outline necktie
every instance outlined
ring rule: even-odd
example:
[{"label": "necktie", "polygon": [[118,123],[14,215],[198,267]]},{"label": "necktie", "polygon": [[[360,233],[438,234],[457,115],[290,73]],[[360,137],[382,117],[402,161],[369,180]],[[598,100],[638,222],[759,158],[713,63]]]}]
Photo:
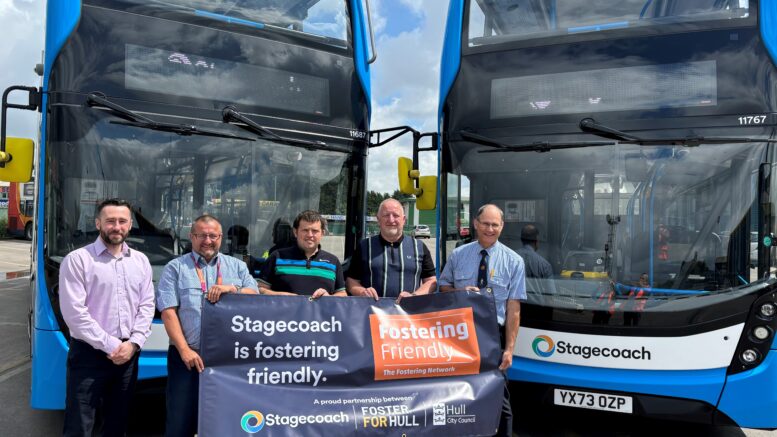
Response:
[{"label": "necktie", "polygon": [[481,259],[479,264],[477,286],[482,289],[487,287],[488,283],[488,252],[484,249],[480,251]]}]

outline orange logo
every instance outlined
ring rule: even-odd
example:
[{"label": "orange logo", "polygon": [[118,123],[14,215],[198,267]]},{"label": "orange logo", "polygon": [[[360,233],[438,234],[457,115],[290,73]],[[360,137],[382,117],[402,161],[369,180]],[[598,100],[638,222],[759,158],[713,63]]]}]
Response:
[{"label": "orange logo", "polygon": [[473,315],[472,308],[459,309],[411,315],[370,314],[370,325],[375,365],[375,380],[439,377],[480,373],[480,356]]}]

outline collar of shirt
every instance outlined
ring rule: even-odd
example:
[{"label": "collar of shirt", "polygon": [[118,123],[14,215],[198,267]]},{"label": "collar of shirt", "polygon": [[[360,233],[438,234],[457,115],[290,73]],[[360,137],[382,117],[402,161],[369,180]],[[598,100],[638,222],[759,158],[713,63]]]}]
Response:
[{"label": "collar of shirt", "polygon": [[400,236],[398,240],[394,242],[390,242],[383,238],[382,234],[378,234],[379,240],[380,241],[382,245],[386,246],[397,247],[401,244],[404,238],[404,234]]},{"label": "collar of shirt", "polygon": [[321,246],[320,243],[317,247],[316,251],[309,257],[305,254],[304,250],[299,247],[300,246],[296,244],[293,246],[295,255],[300,257],[300,259],[315,259],[320,252],[321,250]]},{"label": "collar of shirt", "polygon": [[203,256],[196,252],[192,252],[199,265],[208,265],[212,266],[215,265],[218,260],[219,256],[221,255],[220,252],[216,252],[218,253],[209,261],[211,262],[207,262]]},{"label": "collar of shirt", "polygon": [[498,240],[494,243],[494,244],[487,248],[483,247],[477,240],[476,242],[477,250],[478,254],[479,254],[481,250],[485,249],[489,255],[490,257],[497,250],[501,244]]},{"label": "collar of shirt", "polygon": [[[113,256],[108,250],[107,246],[99,235],[94,244],[95,246],[96,255],[100,255],[106,252],[111,256]],[[130,249],[126,242],[123,242],[121,252],[122,256],[129,256]]]}]

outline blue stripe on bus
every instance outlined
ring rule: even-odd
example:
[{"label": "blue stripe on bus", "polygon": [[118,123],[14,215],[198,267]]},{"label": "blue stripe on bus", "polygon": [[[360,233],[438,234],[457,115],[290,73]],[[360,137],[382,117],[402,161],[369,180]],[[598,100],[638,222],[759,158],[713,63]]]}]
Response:
[{"label": "blue stripe on bus", "polygon": [[252,21],[223,15],[201,10],[195,10],[195,15],[209,18],[221,21],[228,23],[234,23],[256,28],[262,29],[266,26],[262,23]]},{"label": "blue stripe on bus", "polygon": [[574,33],[587,32],[607,30],[611,29],[620,28],[625,28],[629,26],[629,21],[623,21],[621,22],[617,22],[601,24],[584,26],[574,27],[567,29],[568,33]]},{"label": "blue stripe on bus", "polygon": [[777,0],[762,0],[759,2],[760,10],[759,19],[761,36],[773,62],[777,64]]},{"label": "blue stripe on bus", "polygon": [[774,428],[774,419],[777,415],[777,370],[776,356],[777,352],[773,351],[767,356],[762,364],[751,370],[729,376],[717,408],[736,422],[739,426],[749,428]]},{"label": "blue stripe on bus", "polygon": [[371,116],[371,93],[370,66],[367,62],[370,56],[369,52],[370,48],[369,31],[365,17],[366,12],[363,7],[363,0],[351,0],[352,20],[352,30],[353,46],[355,69],[365,94],[368,111],[368,117]]},{"label": "blue stripe on bus", "polygon": [[508,371],[509,380],[546,384],[556,387],[573,387],[662,396],[703,401],[716,406],[726,378],[726,368],[694,370],[637,370],[601,368],[554,363],[528,359],[515,356],[513,360],[513,365]]},{"label": "blue stripe on bus", "polygon": [[442,120],[442,107],[447,96],[458,73],[460,66],[463,14],[463,1],[450,1],[445,32],[443,50],[441,62],[440,95],[439,94],[438,122]]}]

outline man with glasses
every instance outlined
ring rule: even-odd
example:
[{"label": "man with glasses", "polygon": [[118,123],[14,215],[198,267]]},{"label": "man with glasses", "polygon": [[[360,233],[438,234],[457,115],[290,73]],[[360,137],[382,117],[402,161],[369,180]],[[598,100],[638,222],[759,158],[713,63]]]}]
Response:
[{"label": "man with glasses", "polygon": [[151,332],[150,328],[154,313],[154,295],[151,266],[147,257],[142,253],[129,248],[125,241],[132,226],[130,205],[125,200],[109,199],[98,204],[95,225],[99,235],[94,243],[69,253],[61,263],[59,281],[59,302],[62,316],[71,336],[68,352],[64,436],[77,436],[92,435],[97,410],[102,409],[104,422],[103,434],[107,436],[124,436],[130,403],[138,374],[137,366],[139,351]]},{"label": "man with glasses", "polygon": [[156,295],[156,303],[171,343],[167,356],[167,368],[168,374],[166,404],[167,409],[166,424],[166,436],[193,436],[197,431],[199,374],[204,370],[205,365],[200,355],[201,308],[205,299],[212,303],[217,302],[223,293],[237,293],[258,294],[257,284],[251,276],[245,263],[241,260],[219,253],[223,235],[221,224],[212,215],[202,215],[194,221],[190,235],[193,251],[169,262],[165,267],[159,280]]},{"label": "man with glasses", "polygon": [[[496,312],[503,352],[499,369],[505,373],[512,363],[513,353],[520,323],[520,300],[526,300],[525,275],[524,262],[518,254],[498,241],[504,226],[504,214],[500,208],[492,204],[486,204],[478,209],[475,221],[477,240],[459,247],[452,252],[439,279],[440,290],[444,292],[462,290],[493,294],[496,306]],[[505,380],[503,406],[497,436],[512,436],[512,414],[507,384]]]}]

